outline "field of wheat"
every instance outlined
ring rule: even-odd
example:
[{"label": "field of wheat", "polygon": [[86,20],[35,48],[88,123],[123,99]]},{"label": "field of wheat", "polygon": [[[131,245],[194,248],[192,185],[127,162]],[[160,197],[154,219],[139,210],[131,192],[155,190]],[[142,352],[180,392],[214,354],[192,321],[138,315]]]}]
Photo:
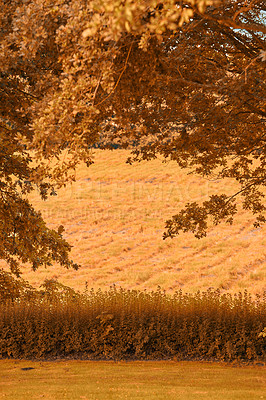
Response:
[{"label": "field of wheat", "polygon": [[152,290],[159,286],[169,293],[179,289],[190,292],[205,290],[210,287],[224,291],[236,292],[248,289],[250,293],[260,293],[266,290],[265,280],[266,272],[265,234],[266,227],[255,229],[253,225],[254,217],[243,209],[237,216],[233,225],[222,224],[210,229],[207,237],[199,240],[189,233],[179,235],[178,238],[162,240],[164,229],[164,222],[181,209],[188,201],[205,201],[212,193],[234,193],[238,187],[234,182],[203,179],[179,168],[174,162],[162,163],[160,159],[131,165],[125,163],[130,152],[123,150],[95,150],[94,155],[95,163],[88,168],[82,164],[77,170],[75,183],[59,190],[56,195],[43,202],[36,194],[31,195],[30,200],[35,207],[41,211],[49,227],[56,228],[62,224],[65,228],[64,236],[73,247],[71,254],[74,261],[82,265],[78,271],[67,270],[56,265],[33,272],[28,266],[23,267],[23,277],[37,288],[46,278],[53,278],[75,289],[83,290],[85,286],[106,289],[113,285],[129,289]]}]

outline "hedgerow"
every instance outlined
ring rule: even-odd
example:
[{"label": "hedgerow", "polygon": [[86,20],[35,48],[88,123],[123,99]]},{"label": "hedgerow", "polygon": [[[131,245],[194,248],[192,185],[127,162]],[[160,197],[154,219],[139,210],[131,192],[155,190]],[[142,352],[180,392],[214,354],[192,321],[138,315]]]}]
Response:
[{"label": "hedgerow", "polygon": [[265,361],[266,357],[265,338],[260,333],[266,325],[266,296],[251,297],[247,292],[235,294],[222,294],[217,290],[209,290],[192,294],[184,293],[180,290],[172,295],[167,294],[159,288],[155,291],[149,292],[112,287],[107,291],[86,290],[81,294],[53,280],[47,280],[40,290],[35,290],[22,280],[14,279],[7,273],[0,271],[0,358],[46,359],[60,357],[69,357],[87,359],[109,359],[113,360],[158,359],[197,359],[227,361]]}]

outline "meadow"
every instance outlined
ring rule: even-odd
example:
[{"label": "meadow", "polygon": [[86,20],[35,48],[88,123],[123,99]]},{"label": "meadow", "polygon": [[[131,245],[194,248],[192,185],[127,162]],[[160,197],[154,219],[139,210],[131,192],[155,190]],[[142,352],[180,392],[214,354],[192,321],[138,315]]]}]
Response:
[{"label": "meadow", "polygon": [[128,363],[122,362],[95,362],[67,360],[58,362],[38,362],[14,360],[1,360],[0,365],[0,399],[19,400],[30,399],[34,400],[41,399],[49,400],[55,399],[78,400],[105,400],[132,399],[144,400],[148,399],[155,400],[225,400],[240,400],[245,399],[252,400],[265,399],[265,367],[243,366],[239,368],[234,368],[225,364],[216,364],[192,362],[132,362]]},{"label": "meadow", "polygon": [[183,234],[176,238],[163,241],[164,222],[177,212],[189,201],[203,201],[213,193],[234,193],[238,187],[234,182],[214,179],[209,180],[190,174],[186,170],[182,170],[173,162],[162,163],[161,159],[130,165],[125,163],[130,152],[123,150],[94,150],[95,163],[88,168],[83,164],[76,170],[76,181],[71,185],[59,190],[56,196],[51,196],[47,201],[43,201],[36,195],[31,195],[30,200],[42,213],[50,228],[56,228],[62,224],[65,228],[64,237],[73,245],[72,259],[82,265],[78,271],[66,270],[56,265],[48,268],[40,268],[35,274],[27,265],[23,269],[23,277],[37,288],[46,279],[56,279],[60,282],[77,290],[84,290],[85,286],[96,288],[107,289],[114,284],[128,289],[153,290],[159,286],[170,293],[180,289],[184,291],[193,292],[210,288],[219,289],[223,292],[237,292],[246,289],[252,294],[265,292],[266,260],[265,250],[266,238],[266,226],[256,229],[253,225],[254,217],[246,211],[241,210],[237,216],[233,225],[222,224],[210,229],[207,237],[199,240],[189,233]]},{"label": "meadow", "polygon": [[[227,294],[247,290],[251,294],[262,294],[266,289],[265,227],[255,229],[252,224],[254,217],[244,210],[239,213],[232,226],[224,224],[210,228],[208,236],[200,241],[187,232],[174,239],[162,240],[165,221],[177,212],[189,201],[203,201],[216,192],[234,193],[238,186],[230,181],[207,180],[180,169],[174,162],[164,163],[160,160],[131,165],[125,163],[130,153],[124,150],[108,151],[95,150],[95,164],[88,168],[82,165],[76,170],[76,181],[44,202],[34,193],[29,199],[42,213],[49,226],[55,228],[62,224],[65,228],[64,237],[73,245],[72,258],[82,266],[78,271],[66,270],[56,265],[33,272],[28,265],[23,268],[23,278],[37,289],[48,278],[51,286],[55,285],[54,280],[83,293],[85,288],[93,299],[77,312],[77,303],[65,308],[60,305],[53,311],[30,300],[30,304],[2,305],[0,379],[0,399],[17,400],[28,398],[35,399],[103,400],[122,399],[181,400],[265,399],[265,355],[263,339],[258,337],[265,321],[262,307],[255,308],[248,298],[232,297],[233,304]],[[172,307],[171,302],[162,291],[158,298],[158,286],[171,295],[178,291],[193,293],[195,297],[188,298],[180,293],[180,302]],[[118,361],[102,361],[74,360],[85,347],[90,359],[110,359]],[[139,361],[124,361],[130,337],[132,341],[132,358]],[[202,299],[195,293],[209,288],[219,289],[221,294],[202,294]],[[213,359],[221,361],[228,360],[232,363],[200,362],[194,360]],[[127,299],[119,302],[109,286],[118,289],[117,295]],[[169,355],[168,361],[140,361],[150,359],[158,360]],[[48,355],[54,355],[54,361],[44,361]],[[237,364],[243,360],[250,361],[253,365]],[[153,291],[151,300],[144,290]],[[213,302],[205,302],[209,295]],[[191,363],[183,359],[194,359]]]}]

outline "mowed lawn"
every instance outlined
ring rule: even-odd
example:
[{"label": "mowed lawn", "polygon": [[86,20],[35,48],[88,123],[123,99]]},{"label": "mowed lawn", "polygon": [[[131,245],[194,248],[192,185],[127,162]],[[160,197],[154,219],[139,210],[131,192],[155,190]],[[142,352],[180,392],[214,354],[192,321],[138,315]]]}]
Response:
[{"label": "mowed lawn", "polygon": [[60,224],[65,226],[64,236],[73,247],[72,256],[74,261],[81,264],[79,271],[67,270],[56,265],[48,268],[40,268],[34,273],[27,265],[23,269],[23,277],[37,287],[47,278],[54,278],[66,285],[82,291],[87,283],[88,287],[107,289],[114,284],[127,289],[156,290],[158,285],[168,292],[179,290],[194,292],[212,287],[224,291],[237,292],[245,289],[254,294],[265,291],[266,273],[266,226],[255,230],[253,225],[254,219],[252,214],[243,210],[236,216],[234,225],[223,224],[209,229],[208,237],[198,240],[190,232],[173,239],[162,240],[166,220],[183,208],[187,202],[201,202],[208,199],[211,194],[220,193],[234,194],[239,188],[232,180],[220,181],[214,178],[208,180],[194,175],[187,175],[188,171],[180,169],[175,162],[162,163],[160,159],[131,165],[125,163],[131,152],[125,150],[105,151],[97,150],[94,155],[95,163],[88,168],[83,164],[76,170],[76,182],[59,190],[57,196],[49,196],[48,201],[41,201],[39,196],[32,194],[30,200],[42,213],[49,227],[57,229]]},{"label": "mowed lawn", "polygon": [[39,399],[56,400],[66,399],[71,400],[116,400],[120,399],[157,400],[251,400],[266,399],[266,368],[262,366],[230,366],[225,364],[200,362],[174,362],[170,361],[142,362],[116,362],[72,361],[42,362],[7,360],[0,360],[0,399],[11,400]]}]

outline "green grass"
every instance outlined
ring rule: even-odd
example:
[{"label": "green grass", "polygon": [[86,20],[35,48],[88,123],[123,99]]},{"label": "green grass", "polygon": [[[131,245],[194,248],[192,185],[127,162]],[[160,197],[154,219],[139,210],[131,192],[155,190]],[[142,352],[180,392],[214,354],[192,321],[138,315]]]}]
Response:
[{"label": "green grass", "polygon": [[[67,361],[53,362],[41,362],[0,360],[0,399],[11,400],[39,399],[68,400],[106,400],[133,399],[165,400],[257,400],[266,398],[265,387],[266,382],[265,367],[246,366],[242,367],[234,367],[223,364],[219,364],[192,362],[116,362]],[[27,371],[21,370],[28,367],[35,368]]]}]

